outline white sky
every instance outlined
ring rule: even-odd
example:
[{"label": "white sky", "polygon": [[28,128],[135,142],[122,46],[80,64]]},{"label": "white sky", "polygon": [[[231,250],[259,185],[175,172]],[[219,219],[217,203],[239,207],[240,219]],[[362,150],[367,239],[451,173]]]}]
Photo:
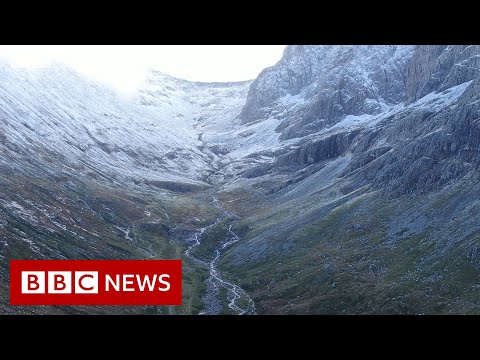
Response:
[{"label": "white sky", "polygon": [[281,57],[285,46],[279,45],[151,45],[22,45],[0,45],[0,58],[6,59],[13,66],[30,68],[47,66],[53,62],[63,63],[71,67],[93,79],[107,83],[123,92],[131,92],[142,83],[149,68],[153,68],[173,76],[194,81],[217,81],[222,82],[254,79],[263,69],[276,63]]}]

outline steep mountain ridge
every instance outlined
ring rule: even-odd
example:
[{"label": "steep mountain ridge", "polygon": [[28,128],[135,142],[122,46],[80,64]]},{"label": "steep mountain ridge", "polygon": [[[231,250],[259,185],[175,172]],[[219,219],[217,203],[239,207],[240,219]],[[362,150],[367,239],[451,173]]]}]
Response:
[{"label": "steep mountain ridge", "polygon": [[[4,166],[10,166],[19,158],[22,165],[28,162],[37,164],[37,168],[53,167],[55,171],[70,171],[76,174],[90,172],[107,178],[122,177],[124,181],[142,180],[142,177],[163,180],[179,180],[186,175],[193,181],[200,180],[208,163],[208,157],[197,148],[200,144],[189,123],[176,119],[174,123],[168,116],[160,117],[145,107],[138,106],[117,96],[113,91],[101,85],[86,80],[68,68],[58,65],[51,68],[31,70],[13,69],[5,65],[1,69],[2,82],[1,86],[0,109],[2,120],[2,151],[9,162],[3,161]],[[178,156],[175,162],[171,159],[172,152]],[[178,132],[172,132],[173,124],[178,128]]]},{"label": "steep mountain ridge", "polygon": [[327,46],[298,46],[288,47],[282,60],[274,67],[264,70],[252,85],[247,102],[241,114],[244,123],[255,121],[267,113],[270,106],[286,108],[285,118],[290,117],[289,105],[296,107],[293,119],[284,119],[278,130],[283,132],[282,138],[299,137],[319,130],[338,121],[346,115],[378,114],[387,107],[405,100],[406,94],[405,84],[406,70],[405,65],[414,50],[412,46]]},{"label": "steep mountain ridge", "polygon": [[[388,106],[382,108],[386,103],[383,97],[378,97],[376,109],[381,109],[372,113],[366,112],[359,114],[345,114],[331,124],[325,123],[311,135],[301,136],[312,123],[311,117],[305,116],[304,108],[297,109],[301,123],[301,131],[295,131],[298,141],[283,142],[291,146],[277,152],[274,162],[254,171],[250,170],[247,174],[265,174],[270,169],[282,169],[291,164],[291,169],[313,165],[325,159],[332,158],[348,151],[354,153],[352,170],[371,162],[392,150],[398,141],[407,142],[404,147],[428,140],[428,136],[445,139],[444,135],[448,128],[440,128],[438,121],[448,111],[456,113],[458,107],[468,107],[476,102],[475,91],[475,71],[466,71],[462,78],[457,72],[457,68],[462,68],[465,62],[477,61],[478,48],[470,47],[440,47],[443,51],[438,52],[436,47],[429,48],[437,60],[423,61],[425,47],[417,47],[413,52],[411,47],[358,47],[369,53],[382,54],[387,51],[378,51],[379,48],[385,48],[394,54],[398,52],[405,54],[403,74],[408,77],[399,79],[396,84],[390,84],[394,88],[399,88],[400,97]],[[300,60],[293,61],[290,56],[276,66],[267,70],[252,84],[249,99],[257,92],[270,93],[276,91],[270,89],[272,83],[262,78],[271,79],[274,75],[296,70],[304,55],[299,55]],[[432,75],[438,83],[451,84],[447,89],[444,85],[431,88],[428,94],[412,102],[412,98],[408,97],[416,78],[421,84],[429,82],[412,69],[418,68],[417,62],[431,64],[423,71]],[[437,77],[439,62],[449,64],[450,71],[443,71],[444,80],[440,81]],[[424,149],[415,151],[409,147],[402,156],[422,157]],[[286,115],[277,116],[277,121],[291,121],[292,115],[288,110]],[[382,172],[378,169],[369,172],[371,178],[382,179]],[[403,178],[398,179],[398,174],[393,176],[407,188],[413,184]],[[349,67],[340,62],[338,66],[343,75]],[[385,71],[382,67],[370,63],[369,67]],[[253,106],[247,101],[242,114]],[[282,98],[272,103],[271,108],[276,109],[278,102],[282,102]],[[405,164],[399,162],[398,172],[406,168]],[[450,118],[450,124],[458,123],[458,119]],[[477,110],[472,108],[470,115],[475,116]],[[348,87],[339,92],[350,92]],[[260,84],[267,84],[260,91]],[[436,153],[436,147],[428,145]],[[285,137],[283,132],[279,140]],[[385,64],[383,57],[380,64]],[[330,77],[331,70],[325,77]],[[371,105],[375,100],[369,99]],[[359,72],[358,66],[353,67]],[[418,174],[423,171],[416,169]],[[288,63],[294,63],[289,68]],[[476,148],[474,144],[469,148]],[[426,85],[417,85],[422,88]],[[382,88],[376,85],[375,89]],[[277,132],[283,131],[276,128]]]},{"label": "steep mountain ridge", "polygon": [[407,93],[408,101],[412,102],[434,91],[439,92],[473,79],[478,78],[479,73],[480,55],[479,45],[459,46],[433,45],[435,46],[418,46],[407,69]]}]

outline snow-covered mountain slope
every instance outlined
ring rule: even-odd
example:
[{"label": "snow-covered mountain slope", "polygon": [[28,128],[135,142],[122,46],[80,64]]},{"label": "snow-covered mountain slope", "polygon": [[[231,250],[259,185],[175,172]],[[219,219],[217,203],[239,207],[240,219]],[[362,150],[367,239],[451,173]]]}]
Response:
[{"label": "snow-covered mountain slope", "polygon": [[225,143],[231,152],[229,161],[235,161],[242,157],[251,156],[255,153],[274,154],[284,147],[293,145],[310,135],[316,136],[340,122],[339,127],[356,123],[358,119],[364,119],[366,124],[370,118],[381,118],[381,114],[391,111],[391,107],[406,101],[405,75],[407,63],[412,56],[414,47],[410,46],[288,46],[278,64],[264,70],[252,84],[249,91],[247,100],[236,123],[236,127],[228,132],[206,134],[205,138],[213,143]]},{"label": "snow-covered mountain slope", "polygon": [[[286,48],[284,56],[278,64],[263,71],[251,86],[247,102],[241,114],[244,123],[256,121],[273,112],[283,112],[285,121],[281,126],[284,138],[296,137],[313,132],[324,126],[335,122],[345,115],[377,114],[389,106],[404,101],[406,97],[405,81],[406,65],[413,53],[413,46],[330,46],[293,46]],[[292,106],[294,112],[289,111]],[[301,128],[310,125],[305,129]]]},{"label": "snow-covered mountain slope", "polygon": [[261,165],[271,165],[311,144],[334,135],[380,127],[410,112],[420,112],[424,109],[439,111],[455,101],[478,74],[478,46],[454,47],[440,46],[426,47],[398,46],[289,46],[279,63],[263,71],[255,81],[234,83],[196,83],[175,78],[156,71],[151,72],[143,88],[131,99],[122,98],[105,86],[89,81],[64,66],[33,70],[14,69],[3,63],[0,67],[0,126],[2,165],[23,170],[36,165],[41,171],[51,169],[136,184],[154,181],[213,183],[231,181]]},{"label": "snow-covered mountain slope", "polygon": [[[412,118],[414,113],[421,117],[425,111],[432,113],[450,108],[476,77],[478,47],[440,47],[440,53],[435,48],[406,46],[293,46],[287,48],[281,62],[263,71],[251,85],[246,103],[231,129],[219,131],[215,129],[204,134],[203,139],[211,146],[222,146],[224,151],[222,162],[223,166],[216,176],[221,182],[239,180],[239,186],[243,186],[242,174],[249,178],[264,175],[268,177],[279,168],[288,169],[289,160],[300,154],[306,158],[300,162],[305,166],[314,163],[316,156],[310,154],[312,148],[330,138],[346,139],[360,132],[372,132],[406,120]],[[422,96],[413,98],[416,81],[422,82],[422,89],[430,85],[429,91],[422,90]],[[381,139],[375,147],[395,146],[388,139]],[[428,77],[429,73],[438,85],[434,85]],[[346,151],[350,146],[341,145],[342,151]],[[292,161],[292,170],[299,164]],[[425,67],[425,63],[431,63],[431,68]]]},{"label": "snow-covered mountain slope", "polygon": [[245,104],[247,93],[252,81],[225,83],[214,83],[192,82],[172,77],[157,71],[152,70],[149,74],[145,85],[135,97],[134,101],[144,106],[155,109],[155,113],[162,117],[180,118],[189,124],[193,128],[199,131],[223,131],[233,128],[236,124],[235,119],[239,114]]},{"label": "snow-covered mountain slope", "polygon": [[225,154],[222,180],[226,176],[231,178],[259,164],[270,164],[278,155],[331,131],[348,126],[358,127],[368,123],[372,125],[391,111],[393,107],[406,99],[405,79],[406,65],[413,53],[413,46],[288,46],[285,51],[283,58],[275,65],[263,71],[250,87],[247,100],[235,124],[235,128],[225,131],[213,131],[205,133],[204,138],[210,144],[223,144]]},{"label": "snow-covered mountain slope", "polygon": [[[238,116],[246,102],[247,93],[252,81],[229,83],[212,83],[192,82],[172,77],[157,71],[151,71],[149,75],[144,88],[139,91],[134,101],[139,104],[150,109],[160,116],[180,119],[189,125],[196,135],[198,140],[202,143],[202,151],[209,156],[212,178],[208,179],[215,182],[216,174],[219,170],[230,157],[225,157],[232,149],[245,148],[250,152],[254,150],[251,145],[242,141],[242,134],[236,136],[241,122]],[[241,157],[245,154],[241,152],[233,156]]]},{"label": "snow-covered mountain slope", "polygon": [[[304,177],[291,174],[313,165],[308,172],[314,171],[327,150],[329,158],[347,152],[357,153],[351,158],[352,166],[368,163],[364,153],[380,155],[404,141],[415,138],[424,124],[419,124],[406,138],[402,128],[416,119],[451,108],[478,76],[478,47],[472,46],[289,46],[277,64],[263,71],[256,80],[236,83],[197,83],[175,78],[152,70],[142,89],[131,99],[122,98],[104,86],[89,81],[63,66],[30,71],[1,66],[0,107],[1,165],[38,174],[44,172],[65,172],[102,181],[111,181],[139,185],[145,184],[172,189],[171,182],[194,183],[204,186],[233,183],[238,186],[259,181],[288,181]],[[378,133],[385,134],[370,141],[367,149],[359,150],[367,134]],[[429,127],[424,134],[442,133],[441,128]]]},{"label": "snow-covered mountain slope", "polygon": [[202,127],[224,121],[219,126],[227,126],[231,112],[240,112],[249,83],[231,84],[192,84],[183,81],[188,90],[178,86],[182,81],[155,73],[154,80],[147,84],[147,89],[140,92],[140,103],[119,96],[107,87],[87,80],[73,71],[59,64],[49,68],[29,70],[12,68],[2,63],[0,70],[0,138],[1,165],[11,167],[16,165],[19,172],[35,165],[42,170],[53,168],[57,171],[64,171],[127,182],[160,181],[202,182],[211,169],[211,162],[216,156],[206,149],[201,139]]}]

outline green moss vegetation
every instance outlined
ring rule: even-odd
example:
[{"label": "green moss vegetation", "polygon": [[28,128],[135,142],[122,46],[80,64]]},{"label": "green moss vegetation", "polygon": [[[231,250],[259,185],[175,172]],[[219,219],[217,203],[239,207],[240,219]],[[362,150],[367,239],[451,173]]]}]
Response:
[{"label": "green moss vegetation", "polygon": [[[0,239],[8,239],[0,254],[7,259],[62,259],[183,259],[183,305],[167,307],[75,307],[9,308],[12,313],[89,313],[186,314],[199,313],[203,307],[202,296],[205,290],[206,269],[184,258],[185,244],[179,236],[170,234],[172,228],[190,231],[214,222],[219,212],[211,203],[210,194],[176,194],[163,191],[142,192],[120,187],[100,185],[96,183],[77,179],[34,179],[18,175],[14,182],[12,177],[0,177],[0,196],[3,201],[0,205]],[[0,263],[0,286],[7,286],[8,261]],[[0,297],[2,313],[7,313],[8,298]],[[17,209],[8,204],[18,204]]]},{"label": "green moss vegetation", "polygon": [[[480,233],[471,220],[478,212],[478,207],[462,208],[462,199],[467,195],[458,189],[444,188],[438,194],[388,199],[380,194],[361,191],[344,195],[334,187],[307,196],[274,200],[254,191],[238,190],[217,194],[222,206],[236,216],[231,219],[226,218],[204,233],[201,245],[195,248],[193,256],[210,262],[216,249],[229,237],[228,226],[232,224],[241,241],[229,248],[218,264],[224,278],[240,285],[255,300],[257,313],[299,314],[303,313],[326,314],[342,314],[479,313],[480,289],[478,274],[467,254],[473,245],[480,243]],[[93,307],[9,308],[6,296],[0,298],[3,313],[79,313],[198,314],[203,308],[203,298],[208,271],[205,266],[184,256],[188,238],[196,229],[210,225],[224,213],[212,204],[213,191],[183,194],[169,193],[156,189],[146,192],[103,186],[91,182],[63,183],[59,180],[19,178],[14,182],[11,177],[0,177],[0,195],[3,201],[0,205],[0,240],[8,239],[0,250],[5,259],[36,259],[40,258],[101,259],[115,258],[136,259],[183,259],[183,306],[132,308]],[[0,294],[6,286],[7,261],[0,264]],[[221,290],[220,297],[224,313],[233,313],[228,307],[227,291]],[[12,207],[13,203],[20,204],[25,214]],[[237,305],[244,306],[247,299],[239,299]]]},{"label": "green moss vegetation", "polygon": [[[427,199],[408,197],[386,201],[378,194],[356,197],[335,207],[317,220],[301,226],[281,227],[288,220],[279,212],[269,218],[269,225],[262,221],[271,214],[258,215],[242,220],[241,225],[246,231],[244,243],[228,253],[221,263],[224,272],[240,281],[240,285],[251,294],[256,303],[259,313],[298,314],[305,313],[328,314],[379,314],[448,313],[478,313],[480,289],[478,285],[478,273],[466,256],[468,245],[478,240],[478,234],[458,240],[458,245],[448,250],[449,256],[440,253],[449,237],[439,237],[435,227],[427,226],[421,231],[414,231],[404,226],[392,233],[390,229],[393,220],[402,219],[411,207],[425,206],[425,214],[431,208]],[[266,257],[245,255],[245,260],[239,264],[238,255],[242,247],[260,248],[259,243],[273,249]],[[317,208],[301,208],[304,218]],[[406,218],[405,223],[415,223],[416,217]],[[262,238],[261,233],[271,235]],[[232,257],[235,251],[237,262]]]}]

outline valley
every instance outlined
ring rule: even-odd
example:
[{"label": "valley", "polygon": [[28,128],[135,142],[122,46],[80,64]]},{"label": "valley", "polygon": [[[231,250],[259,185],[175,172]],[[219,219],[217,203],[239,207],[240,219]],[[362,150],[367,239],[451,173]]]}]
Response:
[{"label": "valley", "polygon": [[[124,98],[105,86],[86,79],[62,65],[28,71],[0,63],[0,314],[200,314],[204,315],[309,314],[480,314],[480,46],[287,46],[283,58],[252,81],[233,83],[194,83],[152,70],[143,87],[132,98]],[[183,259],[183,306],[170,307],[13,307],[8,304],[9,259]]]}]

